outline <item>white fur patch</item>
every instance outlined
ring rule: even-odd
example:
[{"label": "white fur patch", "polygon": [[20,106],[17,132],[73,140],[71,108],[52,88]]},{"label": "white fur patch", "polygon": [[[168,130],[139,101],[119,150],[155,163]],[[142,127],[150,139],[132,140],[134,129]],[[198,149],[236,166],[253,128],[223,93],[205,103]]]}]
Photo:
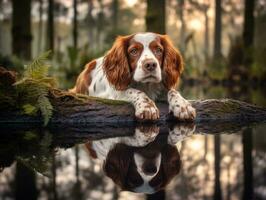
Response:
[{"label": "white fur patch", "polygon": [[156,173],[155,173],[152,175],[148,175],[143,172],[142,168],[144,161],[145,163],[145,158],[142,156],[136,153],[134,153],[134,160],[136,164],[138,173],[139,173],[142,178],[144,182],[141,186],[136,187],[134,190],[135,192],[142,193],[151,194],[155,192],[153,186],[152,188],[149,184],[149,181],[156,176],[159,171],[159,170],[161,163],[161,153],[159,153],[157,157],[155,159],[155,165],[157,169]]}]

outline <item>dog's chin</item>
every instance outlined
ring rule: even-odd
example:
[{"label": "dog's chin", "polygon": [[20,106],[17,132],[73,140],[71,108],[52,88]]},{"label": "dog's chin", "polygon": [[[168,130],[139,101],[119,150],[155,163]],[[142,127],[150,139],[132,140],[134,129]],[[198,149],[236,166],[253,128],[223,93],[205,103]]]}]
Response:
[{"label": "dog's chin", "polygon": [[147,76],[142,78],[138,80],[136,80],[136,82],[147,83],[160,83],[161,81],[161,77],[159,77],[151,75],[152,76]]}]

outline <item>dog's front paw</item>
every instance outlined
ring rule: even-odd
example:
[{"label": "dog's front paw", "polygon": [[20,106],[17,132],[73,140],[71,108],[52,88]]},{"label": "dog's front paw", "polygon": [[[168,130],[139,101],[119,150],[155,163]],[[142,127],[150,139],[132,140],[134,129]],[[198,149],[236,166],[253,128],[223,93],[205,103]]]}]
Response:
[{"label": "dog's front paw", "polygon": [[138,119],[147,120],[155,120],[159,118],[159,111],[155,104],[152,100],[148,99],[146,99],[142,101],[137,103],[135,107],[135,115]]},{"label": "dog's front paw", "polygon": [[170,104],[169,107],[170,112],[173,112],[173,115],[177,118],[183,121],[190,120],[194,120],[196,116],[196,111],[188,101],[184,99],[180,99],[182,100],[177,100],[173,102],[175,103]]}]

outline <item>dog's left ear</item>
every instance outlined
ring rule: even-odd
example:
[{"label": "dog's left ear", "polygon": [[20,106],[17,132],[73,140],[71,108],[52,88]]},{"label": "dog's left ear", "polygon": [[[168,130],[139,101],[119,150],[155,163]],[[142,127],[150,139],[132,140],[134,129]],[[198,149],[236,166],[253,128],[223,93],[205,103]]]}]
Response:
[{"label": "dog's left ear", "polygon": [[124,144],[116,144],[114,148],[109,151],[105,161],[103,165],[103,169],[106,175],[111,178],[114,182],[115,183],[120,186],[121,189],[125,189],[126,178],[127,178],[129,167],[131,163],[132,155],[133,154],[131,148]]},{"label": "dog's left ear", "polygon": [[173,45],[170,39],[167,35],[159,35],[162,44],[164,48],[163,70],[163,80],[164,86],[168,89],[170,89],[175,88],[178,82],[180,76],[183,70],[183,61],[182,57],[180,53]]},{"label": "dog's left ear", "polygon": [[127,50],[128,43],[131,37],[131,34],[130,36],[126,36],[122,37],[122,36],[117,37],[117,38],[112,47],[104,58],[103,67],[103,69],[109,82],[117,89],[115,90],[124,90],[127,88],[131,81],[131,77],[130,68],[128,61]]}]

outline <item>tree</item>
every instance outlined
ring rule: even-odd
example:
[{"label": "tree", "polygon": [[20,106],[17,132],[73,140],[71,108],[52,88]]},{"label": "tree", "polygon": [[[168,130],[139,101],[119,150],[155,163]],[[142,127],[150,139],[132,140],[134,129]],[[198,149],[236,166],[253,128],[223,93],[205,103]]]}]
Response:
[{"label": "tree", "polygon": [[78,4],[77,0],[73,0],[73,8],[74,12],[73,21],[73,45],[76,50],[78,46],[78,39],[77,41],[78,35],[78,30],[77,17],[78,13],[77,12],[77,4]]},{"label": "tree", "polygon": [[24,59],[31,59],[31,43],[32,39],[31,30],[31,0],[13,0],[12,3],[12,11],[13,9],[12,16],[12,52],[17,56]]},{"label": "tree", "polygon": [[183,54],[185,53],[186,43],[186,22],[184,18],[185,6],[185,0],[177,0],[178,3],[177,7],[178,5],[178,11],[181,24],[180,33],[180,49]]},{"label": "tree", "polygon": [[39,23],[38,38],[38,52],[41,52],[42,51],[41,47],[42,49],[42,40],[43,26],[43,22],[42,18],[43,14],[43,0],[39,0]]},{"label": "tree", "polygon": [[209,22],[208,11],[210,7],[210,3],[209,0],[206,0],[202,2],[199,2],[195,0],[189,0],[190,4],[196,8],[197,10],[201,11],[204,15],[205,30],[204,35],[204,49],[205,63],[208,63],[209,61]]},{"label": "tree", "polygon": [[213,58],[216,59],[220,59],[222,55],[221,50],[221,34],[222,30],[221,29],[222,17],[222,13],[221,0],[216,0],[215,3],[215,24],[214,41],[214,53]]},{"label": "tree", "polygon": [[113,0],[112,3],[112,18],[113,28],[113,32],[117,33],[115,32],[117,32],[118,18],[119,3],[118,0]]},{"label": "tree", "polygon": [[253,0],[245,0],[244,20],[243,35],[243,41],[245,52],[244,60],[244,64],[249,65],[252,63],[252,52],[250,52],[253,46],[254,30],[254,11],[255,1]]},{"label": "tree", "polygon": [[[95,25],[95,23],[93,22],[95,22],[93,17],[92,12],[94,8],[93,0],[88,0],[88,1],[86,0],[88,4],[88,11],[86,19],[87,18],[88,27],[94,27]],[[90,49],[93,45],[94,38],[93,33],[93,28],[89,28],[88,31],[88,40],[90,45]]]},{"label": "tree", "polygon": [[165,0],[157,0],[155,4],[153,0],[147,0],[147,11],[145,19],[146,21],[146,30],[152,32],[160,33],[161,34],[165,34],[166,32],[165,17],[166,19],[165,8]]},{"label": "tree", "polygon": [[47,39],[48,40],[47,44],[47,46],[48,44],[47,49],[49,49],[53,51],[54,49],[54,0],[49,0],[48,3],[48,18]]}]

